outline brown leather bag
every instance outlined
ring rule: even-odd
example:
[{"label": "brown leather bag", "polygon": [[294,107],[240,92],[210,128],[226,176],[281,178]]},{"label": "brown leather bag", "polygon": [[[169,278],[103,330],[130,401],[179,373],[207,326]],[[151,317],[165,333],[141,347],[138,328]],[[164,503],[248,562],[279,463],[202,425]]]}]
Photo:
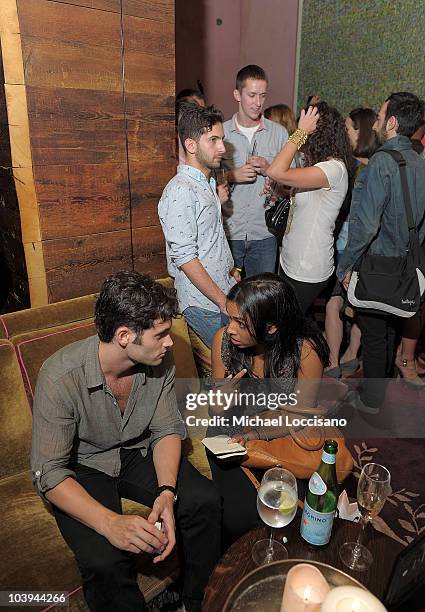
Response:
[{"label": "brown leather bag", "polygon": [[[241,464],[243,468],[251,468],[267,469],[278,466],[288,469],[295,477],[308,480],[320,464],[323,446],[326,439],[335,439],[338,443],[338,451],[336,461],[337,480],[340,484],[353,470],[353,459],[349,450],[346,446],[343,434],[335,427],[306,427],[299,429],[289,426],[287,435],[270,440],[251,440],[246,443],[248,458]],[[283,414],[288,413],[292,417],[314,416],[329,417],[329,409],[322,405],[312,409],[304,410],[298,406],[292,410],[288,405],[282,412]]]},{"label": "brown leather bag", "polygon": [[246,447],[249,457],[242,463],[242,467],[248,467],[264,469],[279,466],[289,470],[296,477],[302,479],[309,479],[321,462],[322,450],[325,439],[335,439],[338,443],[338,450],[336,462],[337,479],[340,484],[352,472],[353,464],[353,459],[349,450],[346,446],[344,438],[337,428],[326,428],[326,434],[317,438],[309,438],[310,442],[319,444],[317,448],[307,449],[299,445],[296,439],[290,435],[283,438],[277,438],[269,441],[255,440],[247,442]]}]

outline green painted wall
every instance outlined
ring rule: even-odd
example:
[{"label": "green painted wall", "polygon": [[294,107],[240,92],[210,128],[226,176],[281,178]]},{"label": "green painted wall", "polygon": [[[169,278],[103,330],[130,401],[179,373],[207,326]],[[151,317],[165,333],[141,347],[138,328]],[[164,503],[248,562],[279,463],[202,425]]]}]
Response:
[{"label": "green painted wall", "polygon": [[319,93],[324,100],[337,107],[344,115],[357,106],[369,106],[377,110],[382,102],[392,91],[411,91],[422,97],[425,93],[425,42],[423,28],[425,21],[425,0],[303,0],[298,97],[298,109],[303,105],[310,94]]}]

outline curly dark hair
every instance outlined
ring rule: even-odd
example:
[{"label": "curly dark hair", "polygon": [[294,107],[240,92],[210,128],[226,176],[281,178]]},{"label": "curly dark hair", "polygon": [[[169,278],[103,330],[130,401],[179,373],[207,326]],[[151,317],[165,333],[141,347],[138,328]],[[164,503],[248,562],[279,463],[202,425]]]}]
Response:
[{"label": "curly dark hair", "polygon": [[[256,340],[258,344],[262,344],[265,348],[264,378],[278,379],[282,375],[283,365],[289,361],[293,372],[298,372],[301,358],[299,341],[304,339],[308,340],[325,368],[329,362],[329,351],[326,341],[316,324],[302,313],[293,289],[286,281],[276,274],[268,273],[262,273],[244,279],[230,289],[227,299],[235,303],[250,333]],[[244,350],[232,345],[230,349],[229,374],[235,374],[243,368],[247,370],[249,376],[253,376],[252,371],[252,351]],[[269,327],[274,324],[278,329],[274,334],[269,334]]]},{"label": "curly dark hair", "polygon": [[95,322],[98,335],[102,342],[111,342],[117,329],[122,326],[127,327],[139,335],[145,330],[151,328],[156,320],[167,321],[178,316],[178,304],[175,289],[166,287],[155,281],[151,277],[135,272],[126,272],[122,271],[109,276],[104,282],[96,302],[95,311]]},{"label": "curly dark hair", "polygon": [[330,158],[339,159],[344,163],[350,176],[354,173],[354,161],[351,148],[347,134],[344,119],[336,108],[330,106],[325,102],[321,101],[316,106],[319,113],[319,118],[316,129],[309,137],[306,143],[301,150],[304,155],[304,166],[312,166],[319,162],[325,161]]}]

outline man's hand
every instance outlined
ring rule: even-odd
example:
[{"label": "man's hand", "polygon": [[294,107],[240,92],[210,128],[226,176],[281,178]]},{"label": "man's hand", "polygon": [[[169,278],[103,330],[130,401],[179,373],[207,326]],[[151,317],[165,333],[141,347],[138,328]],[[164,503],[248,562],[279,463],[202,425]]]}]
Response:
[{"label": "man's hand", "polygon": [[172,492],[165,490],[156,499],[154,503],[153,508],[147,520],[150,524],[154,525],[160,519],[162,519],[163,527],[167,541],[166,547],[158,554],[154,557],[153,562],[157,563],[165,559],[170,554],[176,543],[175,531],[174,508],[174,496]]},{"label": "man's hand", "polygon": [[239,268],[235,267],[234,267],[230,270],[229,275],[231,276],[237,281],[235,282],[240,282],[241,280],[241,272]]},{"label": "man's hand", "polygon": [[217,185],[217,191],[219,199],[221,204],[223,204],[229,200],[230,192],[229,186],[227,182],[222,184]]},{"label": "man's hand", "polygon": [[157,555],[162,553],[169,547],[169,538],[155,527],[153,523],[139,516],[115,514],[109,517],[105,531],[102,533],[114,547],[134,553],[139,553],[142,551]]},{"label": "man's hand", "polygon": [[266,174],[266,172],[270,164],[267,161],[264,157],[260,156],[253,156],[248,159],[247,163],[253,166],[257,173],[262,174],[264,177]]},{"label": "man's hand", "polygon": [[257,174],[255,168],[251,164],[247,163],[239,168],[233,170],[232,173],[233,182],[238,183],[248,183],[256,181]]},{"label": "man's hand", "polygon": [[342,281],[343,286],[346,291],[348,291],[348,287],[351,279],[352,274],[351,270],[350,272],[347,272]]}]

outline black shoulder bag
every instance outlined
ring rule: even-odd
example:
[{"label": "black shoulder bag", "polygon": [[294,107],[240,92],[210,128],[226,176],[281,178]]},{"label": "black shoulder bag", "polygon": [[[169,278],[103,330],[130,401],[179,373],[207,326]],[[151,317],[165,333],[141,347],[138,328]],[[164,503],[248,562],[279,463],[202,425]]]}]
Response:
[{"label": "black shoulder bag", "polygon": [[265,213],[265,221],[269,232],[276,236],[278,238],[282,238],[285,232],[287,226],[291,205],[291,199],[284,197],[277,197],[276,201],[266,208]]},{"label": "black shoulder bag", "polygon": [[347,293],[349,302],[355,307],[383,312],[406,318],[413,316],[420,308],[425,289],[425,267],[424,256],[420,247],[418,229],[414,222],[407,180],[406,167],[406,161],[399,151],[389,150],[379,151],[388,154],[397,162],[401,179],[402,189],[409,234],[408,250],[406,256],[392,257],[374,255],[366,253],[359,260],[354,267]]}]

